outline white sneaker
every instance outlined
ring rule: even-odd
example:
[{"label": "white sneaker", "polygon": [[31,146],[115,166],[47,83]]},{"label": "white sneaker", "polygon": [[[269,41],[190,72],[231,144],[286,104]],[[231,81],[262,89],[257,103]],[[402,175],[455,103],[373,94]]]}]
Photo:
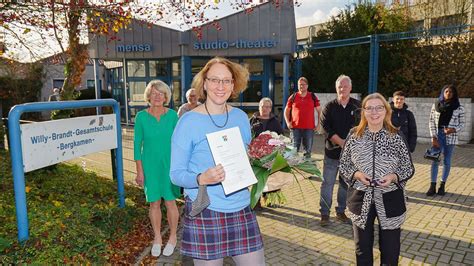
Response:
[{"label": "white sneaker", "polygon": [[153,244],[151,251],[151,255],[154,257],[159,257],[161,253],[161,244]]},{"label": "white sneaker", "polygon": [[175,247],[176,246],[170,243],[167,243],[163,251],[163,255],[166,256],[171,256],[173,254]]}]

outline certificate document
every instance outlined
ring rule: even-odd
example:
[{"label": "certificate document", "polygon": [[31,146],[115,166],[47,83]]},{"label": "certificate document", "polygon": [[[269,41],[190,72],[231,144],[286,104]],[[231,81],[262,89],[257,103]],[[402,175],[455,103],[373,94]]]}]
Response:
[{"label": "certificate document", "polygon": [[249,161],[240,132],[239,127],[234,127],[232,128],[211,133],[206,135],[214,160],[215,164],[220,164],[223,166],[225,173],[225,178],[222,184],[225,194],[229,194],[247,187],[258,182],[254,174]]}]

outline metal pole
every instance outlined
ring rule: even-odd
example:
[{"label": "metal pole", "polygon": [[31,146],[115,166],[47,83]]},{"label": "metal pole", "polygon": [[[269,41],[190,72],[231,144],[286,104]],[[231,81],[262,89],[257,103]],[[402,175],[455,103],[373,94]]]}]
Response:
[{"label": "metal pole", "polygon": [[122,74],[123,80],[124,95],[125,111],[125,117],[126,125],[129,125],[129,106],[128,101],[129,103],[128,90],[127,75],[127,71],[126,69],[127,67],[125,58],[123,58],[123,76]]},{"label": "metal pole", "polygon": [[368,92],[369,94],[374,93],[377,91],[378,76],[378,68],[379,50],[379,46],[378,35],[375,34],[370,36],[370,50],[369,71],[369,85]]},{"label": "metal pole", "polygon": [[[94,70],[95,92],[96,99],[101,99],[101,95],[100,80],[100,75],[99,70],[100,72],[99,63],[99,59],[96,58],[93,60],[94,64]],[[100,107],[96,107],[96,109],[97,115],[101,114],[101,109]]]},{"label": "metal pole", "polygon": [[[289,69],[290,71],[289,64],[289,54],[285,54],[283,57],[283,104],[282,102],[283,110],[283,115],[284,115],[286,104],[287,101],[289,96]],[[286,127],[286,121],[284,118],[282,122],[283,127]]]},{"label": "metal pole", "polygon": [[115,149],[116,161],[117,186],[118,190],[119,206],[121,208],[125,207],[125,198],[124,185],[123,168],[122,137],[122,133],[120,117],[120,109],[119,105],[116,101],[113,107],[116,116],[117,132],[117,149]]},{"label": "metal pole", "polygon": [[29,223],[28,225],[27,207],[26,200],[25,181],[23,168],[22,147],[21,143],[20,120],[21,112],[13,107],[10,112],[8,122],[10,144],[9,148],[11,156],[13,181],[14,185],[15,204],[18,232],[18,240],[21,242],[28,239]]}]

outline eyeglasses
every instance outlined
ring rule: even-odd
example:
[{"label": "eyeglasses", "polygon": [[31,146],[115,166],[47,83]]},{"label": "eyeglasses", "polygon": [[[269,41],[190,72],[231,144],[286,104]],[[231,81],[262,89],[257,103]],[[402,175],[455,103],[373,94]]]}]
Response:
[{"label": "eyeglasses", "polygon": [[374,112],[374,111],[378,113],[379,113],[385,110],[385,106],[383,105],[379,105],[375,106],[368,106],[364,108],[365,111],[370,112]]},{"label": "eyeglasses", "polygon": [[223,86],[227,87],[233,84],[233,79],[226,79],[210,78],[206,78],[212,85],[217,86],[221,83],[223,84]]},{"label": "eyeglasses", "polygon": [[162,97],[166,95],[163,93],[164,92],[158,91],[153,90],[150,94],[150,96],[154,96],[154,97],[158,96],[162,96]]}]

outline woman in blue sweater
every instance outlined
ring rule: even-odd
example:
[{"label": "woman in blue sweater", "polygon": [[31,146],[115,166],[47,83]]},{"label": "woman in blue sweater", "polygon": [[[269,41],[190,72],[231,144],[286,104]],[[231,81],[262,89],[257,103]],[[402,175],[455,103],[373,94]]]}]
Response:
[{"label": "woman in blue sweater", "polygon": [[255,214],[250,207],[250,194],[247,188],[241,190],[228,195],[225,194],[221,183],[225,178],[225,171],[221,164],[215,165],[206,136],[206,134],[234,127],[239,127],[245,146],[249,144],[251,139],[250,125],[246,114],[242,111],[227,104],[227,99],[237,97],[246,88],[249,76],[248,70],[240,65],[223,58],[216,57],[210,60],[195,77],[192,84],[199,98],[203,99],[204,103],[187,113],[179,120],[172,138],[171,168],[170,173],[172,182],[184,188],[185,200],[185,212],[181,250],[182,254],[193,258],[195,265],[222,265],[224,257],[231,256],[237,265],[265,265],[262,239]]}]

